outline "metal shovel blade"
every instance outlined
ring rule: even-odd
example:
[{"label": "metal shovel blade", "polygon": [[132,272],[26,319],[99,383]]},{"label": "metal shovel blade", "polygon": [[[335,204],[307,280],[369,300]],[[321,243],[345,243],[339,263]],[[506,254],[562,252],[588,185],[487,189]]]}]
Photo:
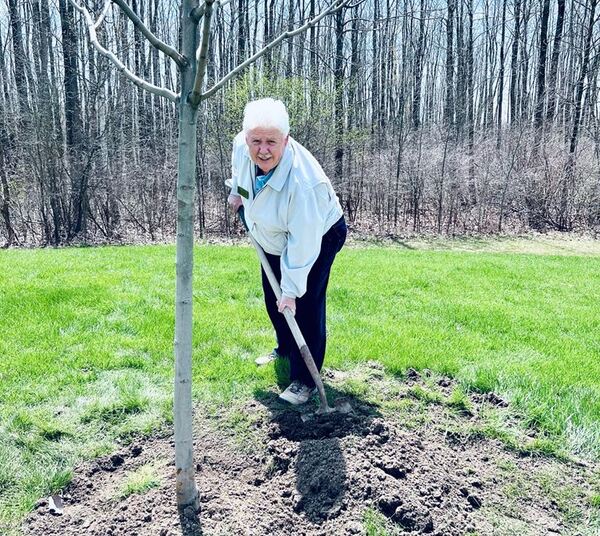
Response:
[{"label": "metal shovel blade", "polygon": [[313,412],[305,413],[301,414],[301,418],[302,422],[308,422],[315,419],[320,417],[337,413],[342,414],[349,414],[353,412],[352,406],[348,400],[343,398],[335,400],[333,407],[329,406],[320,406],[317,411]]}]

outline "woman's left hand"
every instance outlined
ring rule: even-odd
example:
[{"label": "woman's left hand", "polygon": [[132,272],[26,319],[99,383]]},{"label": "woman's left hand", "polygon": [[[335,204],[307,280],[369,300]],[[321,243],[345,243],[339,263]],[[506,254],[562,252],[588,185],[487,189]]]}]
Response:
[{"label": "woman's left hand", "polygon": [[288,297],[286,296],[282,296],[281,301],[280,299],[277,303],[279,312],[282,313],[286,307],[290,309],[293,315],[294,313],[295,316],[296,310],[296,302],[295,298]]}]

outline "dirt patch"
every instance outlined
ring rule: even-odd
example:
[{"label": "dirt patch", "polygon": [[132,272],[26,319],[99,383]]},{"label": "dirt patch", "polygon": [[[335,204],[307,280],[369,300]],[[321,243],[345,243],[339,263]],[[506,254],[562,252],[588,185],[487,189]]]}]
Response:
[{"label": "dirt patch", "polygon": [[[211,417],[198,417],[195,448],[201,505],[197,523],[180,519],[175,508],[173,444],[171,436],[139,440],[122,451],[79,467],[70,486],[62,492],[65,505],[63,516],[51,515],[47,501],[42,499],[22,527],[27,535],[181,535],[180,521],[184,520],[184,533],[214,535],[325,535],[402,534],[461,535],[465,534],[496,535],[598,534],[593,514],[586,504],[591,491],[589,481],[592,468],[541,457],[524,457],[507,450],[498,441],[448,433],[441,424],[449,418],[445,406],[435,403],[415,406],[425,417],[418,426],[361,398],[352,398],[353,414],[303,421],[301,414],[279,403],[274,393],[263,393],[236,410],[245,418],[243,426],[230,427],[227,412]],[[155,469],[157,485],[144,493],[118,498],[123,484],[137,468],[150,465]],[[488,395],[471,398],[472,410],[451,417],[469,423],[477,420],[478,407],[505,405],[503,400]],[[400,399],[408,395],[397,385],[413,387],[423,382],[419,375],[398,383],[390,397]],[[440,381],[442,392],[453,389],[450,379]],[[335,374],[327,382],[335,385]]]}]

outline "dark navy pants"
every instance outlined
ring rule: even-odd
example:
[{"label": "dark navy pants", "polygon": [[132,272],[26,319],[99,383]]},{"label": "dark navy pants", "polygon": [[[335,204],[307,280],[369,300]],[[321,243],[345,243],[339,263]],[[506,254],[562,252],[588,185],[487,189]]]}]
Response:
[{"label": "dark navy pants", "polygon": [[[343,215],[322,238],[320,253],[308,275],[306,293],[301,297],[296,299],[296,320],[310,350],[319,372],[323,364],[326,347],[326,293],[331,267],[336,255],[340,251],[346,239],[347,229]],[[275,297],[264,270],[262,270],[262,282],[265,298],[266,307],[277,336],[277,346],[276,350],[279,355],[288,357],[290,361],[290,381],[298,380],[311,388],[315,385],[301,356],[297,345],[283,315],[278,310]],[[266,254],[269,263],[278,281],[281,282],[280,256]]]}]

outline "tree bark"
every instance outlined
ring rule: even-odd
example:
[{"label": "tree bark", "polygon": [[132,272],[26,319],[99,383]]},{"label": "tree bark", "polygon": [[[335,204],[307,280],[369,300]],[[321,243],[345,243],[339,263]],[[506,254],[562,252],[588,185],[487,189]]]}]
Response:
[{"label": "tree bark", "polygon": [[4,128],[0,128],[0,185],[2,188],[2,195],[0,207],[0,211],[2,215],[7,234],[7,239],[4,247],[10,247],[15,241],[15,232],[11,221],[10,208],[10,192],[6,170],[6,161],[5,154],[7,143],[6,132]]},{"label": "tree bark", "polygon": [[24,127],[26,121],[28,121],[31,111],[29,101],[29,93],[27,81],[27,74],[29,70],[23,40],[21,18],[18,7],[17,0],[8,0],[8,7],[12,40],[13,56],[15,68],[15,82],[17,90],[20,110],[19,118],[20,122],[20,129]]},{"label": "tree bark", "polygon": [[548,83],[548,101],[546,115],[546,119],[547,123],[551,123],[554,119],[556,103],[556,83],[559,59],[562,40],[562,36],[564,23],[565,8],[566,0],[558,0],[558,10],[553,45],[549,78]]},{"label": "tree bark", "polygon": [[190,104],[188,97],[193,90],[196,73],[196,51],[198,47],[198,28],[189,15],[197,4],[196,0],[183,0],[181,17],[182,53],[189,61],[188,65],[181,70],[181,95],[178,108],[179,114],[177,203],[176,285],[175,336],[174,346],[175,358],[174,414],[176,482],[177,504],[180,511],[190,506],[196,510],[199,506],[199,495],[195,480],[195,471],[193,459],[192,400],[192,355],[193,309],[194,207],[196,165],[197,107]]},{"label": "tree bark", "polygon": [[334,112],[335,120],[335,184],[337,188],[342,184],[343,172],[344,145],[343,141],[344,131],[344,60],[343,56],[344,40],[344,23],[345,13],[343,9],[337,12],[335,16],[335,24],[336,54],[334,72],[335,102],[335,110]]},{"label": "tree bark", "polygon": [[73,26],[73,7],[65,0],[59,0],[59,8],[62,31],[62,43],[64,62],[65,120],[66,130],[66,144],[69,163],[68,167],[71,175],[71,218],[69,232],[69,238],[73,238],[86,230],[86,220],[89,201],[88,196],[88,178],[83,159],[84,138],[78,77],[79,76],[77,56],[78,42],[77,35]]},{"label": "tree bark", "polygon": [[581,68],[576,87],[575,104],[575,108],[573,116],[573,126],[569,144],[569,150],[565,166],[560,209],[558,220],[558,229],[564,231],[570,231],[572,227],[569,208],[569,194],[574,188],[576,157],[576,153],[581,120],[585,78],[588,76],[588,70],[594,24],[595,22],[595,13],[598,0],[589,0],[586,4],[589,9],[589,21],[587,26]]},{"label": "tree bark", "polygon": [[536,131],[536,141],[535,145],[539,145],[539,133],[543,125],[545,96],[546,90],[546,62],[548,38],[547,32],[548,24],[550,0],[543,0],[540,27],[540,44],[537,68],[537,86],[536,105],[534,119],[534,124]]},{"label": "tree bark", "polygon": [[425,8],[425,0],[420,0],[419,23],[419,31],[416,52],[415,50],[414,67],[414,82],[412,104],[412,126],[413,130],[417,130],[420,127],[422,82],[424,48],[425,30],[425,16],[424,12]]},{"label": "tree bark", "polygon": [[506,2],[504,0],[502,9],[501,30],[500,55],[500,66],[498,78],[499,83],[498,85],[497,108],[497,138],[496,147],[498,151],[501,145],[502,137],[502,124],[504,88],[505,49],[505,38],[506,16]]},{"label": "tree bark", "polygon": [[510,122],[512,126],[517,122],[519,108],[517,98],[518,100],[518,57],[520,34],[521,12],[521,0],[514,0],[514,25],[513,40],[511,50],[511,64],[510,87]]},{"label": "tree bark", "polygon": [[448,0],[447,10],[446,29],[446,95],[444,113],[444,118],[447,129],[451,127],[454,121],[454,58],[453,51],[454,47],[453,40],[453,31],[455,7],[455,0]]}]

